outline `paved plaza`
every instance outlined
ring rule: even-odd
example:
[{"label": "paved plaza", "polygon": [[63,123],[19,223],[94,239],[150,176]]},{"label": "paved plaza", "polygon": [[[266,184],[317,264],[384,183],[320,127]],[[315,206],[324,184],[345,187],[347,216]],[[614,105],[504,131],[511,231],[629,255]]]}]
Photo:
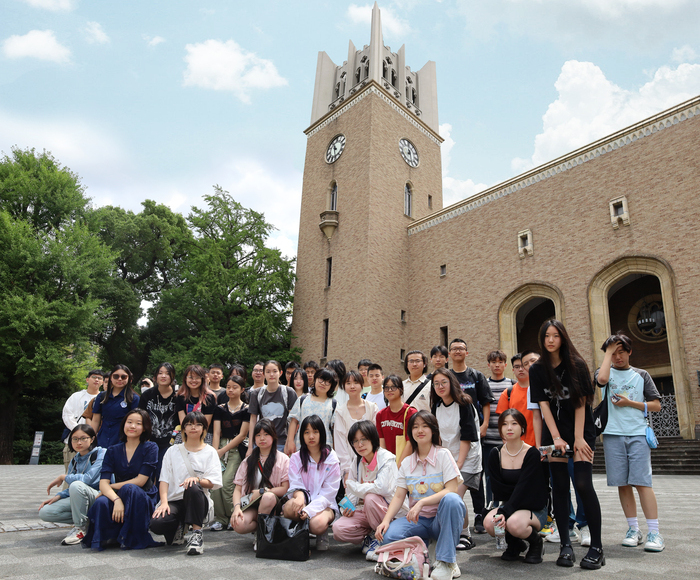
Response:
[{"label": "paved plaza", "polygon": [[[303,563],[273,561],[256,559],[252,547],[252,536],[241,537],[233,532],[204,532],[204,555],[196,557],[185,557],[183,547],[166,547],[127,552],[116,548],[94,553],[79,546],[61,546],[60,542],[69,530],[40,522],[37,517],[37,507],[46,496],[46,485],[63,470],[62,466],[0,466],[0,578],[18,580],[61,579],[84,580],[123,579],[146,580],[197,580],[274,578],[288,580],[323,579],[327,580],[376,579],[372,565],[364,560],[357,547],[332,541],[328,552],[318,553],[312,550],[311,560]],[[601,571],[584,571],[577,565],[572,569],[557,568],[554,563],[558,550],[556,545],[548,543],[544,564],[534,566],[502,562],[496,553],[494,540],[484,535],[475,536],[477,546],[471,551],[457,553],[463,578],[501,579],[513,574],[520,578],[567,578],[574,574],[625,580],[682,579],[700,578],[700,527],[697,523],[700,501],[700,479],[696,476],[656,476],[654,481],[660,509],[661,531],[666,540],[666,550],[659,554],[645,553],[641,547],[634,549],[620,547],[620,542],[627,528],[618,500],[616,488],[607,488],[604,476],[593,476],[603,511],[603,538],[607,564]],[[584,554],[584,549],[574,544],[577,560]],[[646,534],[646,528],[640,511],[641,528]]]}]

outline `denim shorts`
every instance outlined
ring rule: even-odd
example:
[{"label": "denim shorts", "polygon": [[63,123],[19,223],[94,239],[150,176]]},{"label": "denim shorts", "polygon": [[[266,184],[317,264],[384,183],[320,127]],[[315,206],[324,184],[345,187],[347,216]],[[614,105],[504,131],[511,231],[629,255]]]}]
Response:
[{"label": "denim shorts", "polygon": [[603,438],[606,470],[607,476],[607,485],[617,487],[630,485],[635,486],[652,487],[652,473],[650,448],[647,443],[645,435],[630,436],[618,435],[604,435]]},{"label": "denim shorts", "polygon": [[547,506],[546,506],[540,510],[536,511],[531,511],[532,516],[539,520],[540,524],[540,530],[546,525],[548,518],[548,513]]}]

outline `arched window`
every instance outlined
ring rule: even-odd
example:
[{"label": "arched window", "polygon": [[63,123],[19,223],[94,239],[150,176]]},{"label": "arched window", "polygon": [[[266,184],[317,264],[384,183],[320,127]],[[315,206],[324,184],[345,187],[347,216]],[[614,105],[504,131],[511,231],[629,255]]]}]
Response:
[{"label": "arched window", "polygon": [[411,89],[412,93],[412,103],[415,104],[416,104],[416,89],[414,88]]},{"label": "arched window", "polygon": [[364,78],[367,79],[369,75],[369,62],[368,60],[365,64],[364,71]]},{"label": "arched window", "polygon": [[333,211],[337,211],[337,202],[338,190],[337,183],[333,181],[330,188],[329,209]]},{"label": "arched window", "polygon": [[382,77],[385,79],[387,79],[388,71],[388,66],[385,60],[383,63],[383,68]]},{"label": "arched window", "polygon": [[392,68],[391,75],[391,84],[395,87],[396,87],[397,81],[397,75],[395,70],[393,69]]},{"label": "arched window", "polygon": [[337,83],[335,87],[335,98],[337,99],[340,95],[340,83]]},{"label": "arched window", "polygon": [[404,204],[405,206],[404,211],[405,215],[412,217],[412,189],[408,182],[405,186],[405,193]]},{"label": "arched window", "polygon": [[355,74],[355,84],[356,84],[360,82],[361,74],[361,67],[358,67]]}]

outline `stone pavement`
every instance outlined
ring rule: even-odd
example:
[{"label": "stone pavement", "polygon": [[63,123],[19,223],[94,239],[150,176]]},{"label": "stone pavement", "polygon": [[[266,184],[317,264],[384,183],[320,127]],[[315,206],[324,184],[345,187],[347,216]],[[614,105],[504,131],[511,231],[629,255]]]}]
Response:
[{"label": "stone pavement", "polygon": [[[16,580],[70,579],[75,580],[117,579],[152,580],[194,580],[282,578],[286,580],[323,579],[327,580],[376,579],[372,565],[364,560],[357,547],[332,541],[329,552],[319,553],[312,550],[311,560],[303,563],[257,560],[252,549],[252,536],[239,536],[233,532],[204,533],[204,554],[199,557],[185,557],[182,547],[165,547],[131,552],[112,549],[94,553],[77,546],[60,546],[60,540],[68,533],[66,529],[47,528],[37,520],[37,507],[46,496],[46,485],[63,470],[62,466],[0,466],[0,531],[0,564],[0,578]],[[626,580],[667,580],[671,578],[700,579],[700,527],[697,523],[700,500],[700,479],[696,476],[655,476],[654,482],[660,509],[661,530],[666,540],[666,550],[659,554],[645,553],[641,547],[634,549],[620,547],[620,542],[627,528],[617,496],[617,489],[606,487],[604,476],[593,476],[603,511],[603,536],[607,565],[597,572],[584,571],[577,565],[571,569],[557,568],[554,563],[559,549],[553,544],[548,544],[544,563],[536,566],[502,562],[496,553],[494,540],[484,535],[475,535],[476,547],[469,552],[457,552],[463,579],[477,578],[495,580],[514,574],[521,578],[567,578],[573,575]],[[584,555],[584,549],[574,544],[577,559]],[[645,534],[646,529],[640,509],[641,528]]]}]

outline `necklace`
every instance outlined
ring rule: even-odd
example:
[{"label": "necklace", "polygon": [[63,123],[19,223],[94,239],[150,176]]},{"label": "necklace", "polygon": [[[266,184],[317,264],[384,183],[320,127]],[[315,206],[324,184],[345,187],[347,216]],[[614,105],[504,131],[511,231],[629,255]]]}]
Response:
[{"label": "necklace", "polygon": [[506,452],[509,456],[514,457],[518,455],[522,450],[524,446],[524,443],[521,439],[521,445],[518,451],[514,454],[510,453],[510,452],[507,447],[508,446],[504,444],[503,448],[504,448]]}]

